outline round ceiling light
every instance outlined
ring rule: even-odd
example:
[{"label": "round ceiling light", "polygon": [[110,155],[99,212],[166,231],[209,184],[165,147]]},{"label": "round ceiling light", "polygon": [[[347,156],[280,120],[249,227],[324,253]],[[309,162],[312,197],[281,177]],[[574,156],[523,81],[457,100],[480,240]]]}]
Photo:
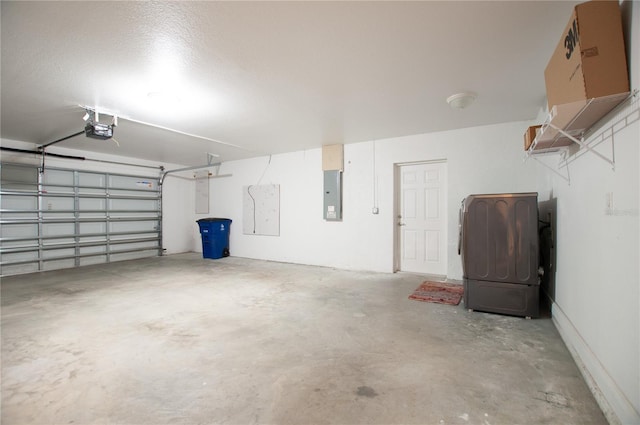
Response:
[{"label": "round ceiling light", "polygon": [[473,103],[477,96],[477,94],[472,92],[462,92],[464,93],[459,93],[449,96],[446,100],[450,107],[454,109],[464,109]]}]

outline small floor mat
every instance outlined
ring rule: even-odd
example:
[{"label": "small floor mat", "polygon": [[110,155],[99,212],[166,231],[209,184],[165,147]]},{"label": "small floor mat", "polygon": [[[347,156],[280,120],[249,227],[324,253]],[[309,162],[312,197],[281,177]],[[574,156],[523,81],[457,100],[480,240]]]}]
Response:
[{"label": "small floor mat", "polygon": [[458,305],[460,302],[464,292],[463,286],[459,284],[441,282],[425,281],[408,297],[411,299],[426,302],[430,302],[453,305]]}]

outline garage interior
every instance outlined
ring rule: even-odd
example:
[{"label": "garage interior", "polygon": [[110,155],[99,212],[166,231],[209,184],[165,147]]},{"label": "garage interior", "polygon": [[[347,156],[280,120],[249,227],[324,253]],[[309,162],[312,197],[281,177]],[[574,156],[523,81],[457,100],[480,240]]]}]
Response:
[{"label": "garage interior", "polygon": [[[640,3],[624,0],[619,5],[629,90],[616,94],[616,105],[563,146],[537,151],[535,144],[568,105],[548,105],[545,70],[579,2],[119,2],[2,2],[0,240],[2,363],[2,423],[65,423],[413,423],[640,424],[640,100]],[[424,280],[462,284],[465,274],[459,252],[460,202],[471,194],[537,193],[540,222],[548,229],[541,281],[542,314],[530,319],[408,299]],[[220,258],[204,258],[198,219],[230,218],[228,249]],[[410,207],[423,203],[434,218],[427,229],[410,221]],[[523,149],[523,133],[542,123],[532,149]],[[585,19],[581,21],[582,58],[590,56]],[[602,95],[587,105],[602,105],[613,98]]]}]

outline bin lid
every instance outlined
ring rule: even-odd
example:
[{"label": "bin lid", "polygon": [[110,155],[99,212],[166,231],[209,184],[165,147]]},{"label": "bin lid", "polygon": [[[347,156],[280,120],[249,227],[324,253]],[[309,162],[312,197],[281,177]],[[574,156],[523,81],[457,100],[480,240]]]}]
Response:
[{"label": "bin lid", "polygon": [[203,222],[212,222],[227,221],[232,222],[232,220],[227,218],[218,218],[210,217],[208,218],[204,218],[197,220],[198,223]]}]

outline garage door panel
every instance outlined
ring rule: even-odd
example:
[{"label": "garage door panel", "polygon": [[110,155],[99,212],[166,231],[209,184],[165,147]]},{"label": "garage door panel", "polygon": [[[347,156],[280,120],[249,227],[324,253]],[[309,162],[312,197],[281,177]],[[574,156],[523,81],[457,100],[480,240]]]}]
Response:
[{"label": "garage door panel", "polygon": [[155,220],[151,220],[147,221],[129,221],[113,222],[109,223],[110,232],[116,233],[125,232],[150,231],[154,231],[158,229],[159,222]]},{"label": "garage door panel", "polygon": [[106,210],[106,206],[107,204],[106,199],[102,198],[79,198],[79,211],[94,210]]},{"label": "garage door panel", "polygon": [[106,222],[81,222],[79,225],[79,235],[90,234],[106,234],[108,226]]},{"label": "garage door panel", "polygon": [[37,166],[1,163],[0,206],[2,210],[0,233],[0,274],[4,275],[41,270],[48,270],[127,259],[160,255],[162,251],[160,238],[161,212],[161,199],[157,177],[126,175],[56,168],[47,168],[43,174]]},{"label": "garage door panel", "polygon": [[24,253],[13,253],[9,252],[0,254],[0,258],[4,261],[22,261],[37,260],[38,256],[37,251],[31,251]]},{"label": "garage door panel", "polygon": [[2,265],[2,275],[11,275],[28,273],[32,273],[40,271],[39,265],[40,264],[36,261],[30,263],[22,264]]},{"label": "garage door panel", "polygon": [[68,257],[73,258],[75,255],[75,248],[65,248],[63,249],[49,249],[43,250],[42,257],[44,259],[54,259],[64,257]]},{"label": "garage door panel", "polygon": [[107,254],[107,246],[103,245],[98,245],[100,246],[91,246],[81,247],[79,250],[81,256],[87,255],[90,254]]},{"label": "garage door panel", "polygon": [[114,251],[120,251],[136,249],[140,248],[151,249],[155,247],[157,243],[153,241],[146,242],[138,242],[122,243],[118,243],[116,247],[114,244]]},{"label": "garage door panel", "polygon": [[71,237],[67,238],[51,238],[43,239],[42,244],[43,247],[48,248],[53,248],[57,246],[64,245],[75,244],[75,239],[74,237]]},{"label": "garage door panel", "polygon": [[79,186],[84,187],[82,188],[89,187],[93,187],[106,188],[106,182],[107,178],[105,174],[100,173],[78,172],[78,180]]},{"label": "garage door panel", "polygon": [[51,260],[43,262],[42,269],[44,271],[57,270],[62,269],[71,268],[75,266],[75,259],[62,259],[60,260]]},{"label": "garage door panel", "polygon": [[59,236],[65,236],[74,235],[74,223],[44,223],[42,226],[42,235],[46,237]]},{"label": "garage door panel", "polygon": [[94,256],[82,257],[80,259],[80,266],[99,264],[103,264],[108,262],[107,260],[107,256],[105,255],[98,255]]},{"label": "garage door panel", "polygon": [[[107,241],[107,237],[106,235],[102,235],[96,234],[97,235],[79,237],[78,240],[81,245],[83,244],[96,243],[102,243]],[[111,237],[112,240],[115,237]]]},{"label": "garage door panel", "polygon": [[128,189],[135,190],[146,190],[150,192],[154,192],[157,188],[157,179],[153,178],[147,178],[134,176],[114,175],[108,175],[108,186],[112,188],[122,189],[124,190]]},{"label": "garage door panel", "polygon": [[35,224],[20,224],[4,225],[0,226],[0,236],[4,241],[4,239],[25,238],[38,238],[38,225],[34,223]]},{"label": "garage door panel", "polygon": [[86,221],[90,223],[98,223],[102,221],[106,221],[107,213],[105,212],[85,212],[81,211],[79,212],[78,213],[78,217],[82,222],[82,220]]},{"label": "garage door panel", "polygon": [[2,242],[2,246],[6,251],[4,252],[10,252],[21,248],[26,249],[38,249],[38,242],[35,240],[7,240]]},{"label": "garage door panel", "polygon": [[71,210],[72,212],[74,209],[74,197],[67,197],[45,196],[44,201],[43,209],[49,211]]},{"label": "garage door panel", "polygon": [[[8,214],[3,210],[36,210],[38,207],[38,199],[36,195],[29,196],[27,195],[4,195],[0,197],[0,207],[3,211],[3,215]],[[3,189],[7,189],[4,186],[3,184]]]},{"label": "garage door panel", "polygon": [[[62,191],[73,192],[74,179],[74,175],[73,171],[69,170],[64,170],[54,169],[48,168],[45,173],[42,173],[42,182],[44,186],[57,191]],[[70,186],[65,189],[61,188],[65,186]]]},{"label": "garage door panel", "polygon": [[121,261],[137,259],[145,258],[150,257],[156,255],[152,249],[148,251],[140,251],[134,252],[118,253],[110,255],[112,261]]},{"label": "garage door panel", "polygon": [[155,211],[158,204],[156,200],[150,199],[109,199],[109,210],[118,210],[137,211],[141,210],[148,211]]}]

